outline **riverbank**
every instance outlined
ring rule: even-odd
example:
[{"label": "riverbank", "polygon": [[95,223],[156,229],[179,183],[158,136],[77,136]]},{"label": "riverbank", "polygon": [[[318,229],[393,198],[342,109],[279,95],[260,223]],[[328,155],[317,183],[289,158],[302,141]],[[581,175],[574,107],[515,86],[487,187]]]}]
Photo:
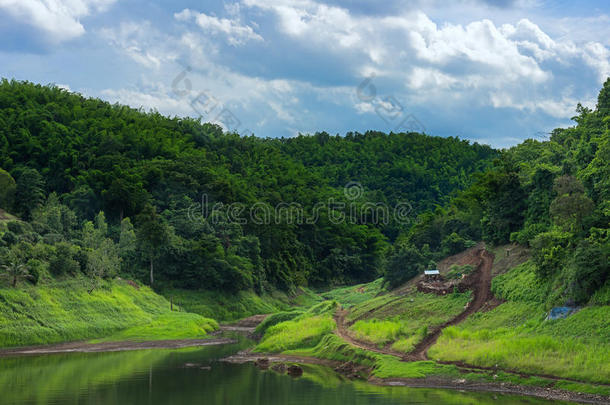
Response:
[{"label": "riverbank", "polygon": [[[432,388],[468,391],[488,392],[529,396],[555,401],[566,401],[590,404],[607,404],[610,397],[599,395],[538,386],[516,384],[508,382],[476,381],[463,378],[450,378],[435,376],[431,376],[420,378],[380,378],[371,376],[364,379],[369,383],[381,386],[400,386],[414,388]],[[274,370],[273,364],[313,364],[333,368],[336,372],[348,374],[350,378],[354,378],[354,365],[348,366],[340,361],[301,356],[274,354],[260,354],[243,351],[237,354],[227,357],[223,361],[240,364],[249,362],[254,363],[266,358],[271,365],[268,369]],[[362,369],[361,372],[372,375],[373,369]]]},{"label": "riverbank", "polygon": [[0,357],[65,353],[85,353],[126,351],[152,349],[177,349],[189,347],[220,345],[236,343],[238,340],[227,338],[210,338],[208,339],[192,339],[170,340],[136,341],[118,341],[98,343],[84,342],[73,342],[50,345],[23,347],[8,349],[0,349]]},{"label": "riverbank", "polygon": [[[535,297],[537,287],[524,282],[531,270],[526,250],[514,255],[497,258],[481,245],[439,263],[441,273],[448,273],[455,266],[473,265],[467,280],[470,290],[443,294],[424,293],[417,290],[417,279],[392,292],[383,291],[378,283],[345,288],[322,296],[339,300],[319,304],[306,311],[275,314],[268,318],[261,330],[262,340],[253,350],[256,356],[314,357],[326,361],[334,361],[350,370],[350,364],[366,369],[363,378],[374,383],[425,386],[438,384],[455,389],[484,389],[501,391],[509,387],[516,393],[545,397],[551,392],[554,399],[578,398],[584,402],[592,399],[600,403],[610,403],[609,338],[609,308],[601,306],[588,307],[565,319],[545,321],[545,308],[542,302],[531,300],[524,303],[522,297]],[[509,347],[504,345],[507,335],[519,343]]]},{"label": "riverbank", "polygon": [[169,301],[149,288],[128,280],[117,279],[105,282],[92,291],[87,279],[71,278],[66,280],[50,282],[36,286],[25,285],[18,288],[0,288],[0,348],[52,344],[97,339],[102,339],[118,341],[133,340],[202,339],[211,332],[218,329],[218,324],[215,320],[196,314],[179,311],[179,307],[173,307]]}]

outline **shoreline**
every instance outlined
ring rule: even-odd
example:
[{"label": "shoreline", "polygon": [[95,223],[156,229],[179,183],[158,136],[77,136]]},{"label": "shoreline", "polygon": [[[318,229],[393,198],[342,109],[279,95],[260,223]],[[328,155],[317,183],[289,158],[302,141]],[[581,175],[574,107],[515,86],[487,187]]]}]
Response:
[{"label": "shoreline", "polygon": [[[370,377],[364,381],[372,384],[383,386],[401,386],[413,388],[428,388],[473,391],[529,396],[556,401],[566,401],[590,404],[610,404],[610,398],[600,395],[581,393],[554,388],[548,388],[526,385],[519,385],[515,384],[473,381],[462,379],[435,377],[413,378],[384,378]],[[336,368],[346,363],[338,361],[312,357],[262,353],[258,354],[243,351],[223,359],[222,361],[241,364],[249,362],[255,362],[261,358],[268,359],[270,363],[281,363],[314,364],[334,368]],[[336,373],[341,374],[339,371],[335,370]]]},{"label": "shoreline", "polygon": [[77,353],[111,352],[124,351],[154,349],[177,349],[190,347],[231,344],[236,343],[237,339],[225,338],[212,338],[208,339],[177,339],[142,341],[125,341],[94,343],[90,343],[86,341],[82,341],[43,345],[0,349],[0,358],[7,357],[11,357],[46,354]]}]

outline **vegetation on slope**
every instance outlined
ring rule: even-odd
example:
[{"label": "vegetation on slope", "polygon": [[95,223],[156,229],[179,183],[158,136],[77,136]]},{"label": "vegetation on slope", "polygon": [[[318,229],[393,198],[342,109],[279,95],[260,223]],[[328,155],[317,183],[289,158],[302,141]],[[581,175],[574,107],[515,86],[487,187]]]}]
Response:
[{"label": "vegetation on slope", "polygon": [[599,94],[597,108],[593,110],[577,105],[574,127],[553,130],[548,141],[528,140],[503,152],[486,173],[475,175],[475,182],[444,207],[420,215],[416,225],[399,237],[389,253],[385,278],[391,287],[397,286],[416,275],[433,261],[462,250],[474,242],[482,239],[492,245],[504,244],[512,241],[531,248],[536,282],[548,286],[546,302],[550,305],[607,304],[610,267],[610,82],[608,78]]},{"label": "vegetation on slope", "polygon": [[45,344],[112,336],[113,340],[131,339],[136,340],[187,338],[203,338],[208,332],[218,328],[216,322],[198,315],[170,311],[170,303],[147,287],[134,286],[122,280],[103,283],[100,287],[89,293],[87,281],[80,279],[70,279],[65,281],[36,287],[10,288],[0,288],[0,347],[19,346]]},{"label": "vegetation on slope", "polygon": [[[8,191],[0,193],[0,207],[36,224],[38,220],[35,211],[55,192],[69,229],[35,227],[47,244],[68,243],[73,239],[69,231],[103,211],[107,218],[111,240],[118,243],[123,226],[135,228],[136,240],[132,254],[121,261],[120,273],[165,287],[230,291],[254,290],[260,293],[276,287],[287,291],[298,285],[322,285],[370,281],[380,276],[384,248],[407,226],[389,215],[387,220],[374,220],[364,209],[372,203],[410,203],[409,217],[448,201],[450,194],[470,184],[470,174],[486,169],[498,153],[490,148],[455,138],[432,137],[420,134],[350,133],[343,137],[320,133],[288,139],[266,139],[225,133],[217,126],[186,118],[170,118],[75,95],[56,87],[3,80],[0,84],[0,179]],[[264,224],[249,219],[250,208],[261,203],[270,209]],[[361,183],[354,196],[344,193],[343,187],[352,180]],[[24,238],[9,236],[3,241],[9,247]],[[292,212],[286,205],[294,203],[303,208],[301,213]],[[244,211],[229,210],[228,204],[240,204]],[[343,214],[350,218],[339,223],[332,219]],[[362,214],[350,219],[351,208]],[[301,218],[318,218],[307,225]],[[316,208],[317,204],[328,204],[333,207]],[[206,199],[208,206],[201,208],[202,198]]]},{"label": "vegetation on slope", "polygon": [[493,310],[474,314],[462,324],[446,328],[438,342],[428,351],[431,358],[444,361],[458,361],[478,366],[495,367],[535,374],[546,374],[586,381],[606,383],[610,381],[610,306],[591,306],[583,308],[564,319],[546,320],[547,313],[545,304],[552,282],[542,283],[535,276],[535,264],[529,261],[493,279],[493,291],[496,296],[507,301]]}]

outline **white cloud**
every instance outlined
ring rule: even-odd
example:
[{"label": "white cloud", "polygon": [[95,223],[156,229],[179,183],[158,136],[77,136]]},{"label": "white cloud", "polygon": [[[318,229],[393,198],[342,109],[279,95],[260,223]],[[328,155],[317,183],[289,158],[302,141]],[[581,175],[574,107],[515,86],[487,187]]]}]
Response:
[{"label": "white cloud", "polygon": [[23,22],[33,26],[39,29],[47,34],[52,42],[59,42],[75,38],[85,33],[85,27],[80,23],[80,18],[85,17],[93,13],[105,11],[115,0],[0,0],[0,9],[3,9],[13,17]]},{"label": "white cloud", "polygon": [[[558,67],[574,70],[587,65],[597,72],[600,82],[610,74],[610,50],[600,42],[592,42],[581,48],[567,37],[554,38],[529,19],[523,18],[512,24],[506,23],[498,26],[489,18],[463,24],[445,23],[439,26],[424,13],[416,10],[393,16],[372,16],[351,13],[348,9],[337,6],[330,6],[314,0],[243,0],[242,5],[275,15],[278,29],[305,49],[325,49],[330,55],[344,59],[346,65],[359,61],[362,67],[350,68],[365,74],[374,72],[379,81],[394,82],[393,91],[403,93],[410,102],[425,103],[444,102],[448,100],[470,100],[479,104],[487,102],[498,108],[508,107],[531,111],[542,111],[554,117],[570,118],[578,98],[571,96],[567,97],[549,89],[565,86],[554,78]],[[359,113],[370,111],[370,106],[355,103],[354,109]]]},{"label": "white cloud", "polygon": [[[334,130],[334,125],[388,128],[378,115],[393,108],[387,100],[396,99],[406,112],[431,120],[426,111],[446,121],[444,135],[469,132],[469,127],[482,127],[483,123],[465,123],[460,120],[494,108],[500,110],[503,121],[491,122],[493,118],[481,117],[490,127],[483,132],[503,130],[512,119],[518,121],[522,128],[545,121],[564,122],[573,115],[576,103],[592,99],[589,87],[576,79],[583,73],[600,78],[610,74],[610,50],[600,42],[573,43],[569,37],[560,37],[541,28],[534,18],[499,21],[493,18],[454,23],[433,20],[428,14],[415,10],[392,16],[357,14],[347,9],[310,0],[243,0],[239,3],[225,4],[223,17],[187,9],[173,15],[182,27],[171,33],[149,23],[127,22],[99,31],[114,48],[148,69],[141,75],[156,84],[104,90],[104,97],[138,107],[157,108],[164,113],[197,116],[188,102],[203,90],[235,113],[244,128],[257,128],[264,135],[274,135],[273,129],[288,128],[295,133],[317,121],[320,129]],[[184,98],[177,97],[171,90],[171,82],[186,65],[191,67],[188,77],[193,91]],[[355,97],[357,84],[371,75],[377,92],[373,101]],[[253,50],[260,51],[260,57],[249,64],[240,63],[245,48],[250,58]],[[302,57],[303,69],[293,69],[289,63],[298,63]],[[284,55],[289,55],[287,69],[282,64]],[[256,21],[264,27],[264,41]],[[435,123],[425,125],[435,134]],[[325,81],[327,77],[337,77],[339,82]],[[204,119],[214,121],[218,111]]]},{"label": "white cloud", "polygon": [[143,22],[139,23],[131,22],[124,22],[115,28],[104,28],[99,31],[100,36],[108,41],[111,46],[127,55],[136,62],[148,68],[160,68],[162,64],[174,61],[177,57],[177,51],[166,41],[167,36],[154,29],[149,22]]},{"label": "white cloud", "polygon": [[[249,26],[242,25],[238,19],[234,19],[220,18],[208,15],[203,12],[199,13],[189,9],[185,9],[180,12],[173,15],[179,21],[187,21],[194,19],[199,27],[206,32],[214,34],[223,34],[227,39],[230,44],[235,46],[244,44],[249,41],[261,41],[264,39]],[[239,7],[229,7],[229,12],[234,13],[239,13]]]}]

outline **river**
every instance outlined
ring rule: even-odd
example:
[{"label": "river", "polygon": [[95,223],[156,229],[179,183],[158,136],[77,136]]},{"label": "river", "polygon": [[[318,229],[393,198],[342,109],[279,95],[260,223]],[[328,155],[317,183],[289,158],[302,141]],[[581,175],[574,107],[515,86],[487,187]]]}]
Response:
[{"label": "river", "polygon": [[242,339],[236,344],[180,349],[163,349],[100,353],[72,353],[0,358],[0,404],[147,404],[233,404],[237,405],[278,404],[301,404],[313,405],[338,404],[550,404],[551,402],[533,398],[500,394],[400,387],[380,387],[361,381],[349,381],[323,366],[305,365],[303,377],[295,378],[270,371],[261,371],[251,364],[232,364],[219,360],[247,346],[247,341]]}]

